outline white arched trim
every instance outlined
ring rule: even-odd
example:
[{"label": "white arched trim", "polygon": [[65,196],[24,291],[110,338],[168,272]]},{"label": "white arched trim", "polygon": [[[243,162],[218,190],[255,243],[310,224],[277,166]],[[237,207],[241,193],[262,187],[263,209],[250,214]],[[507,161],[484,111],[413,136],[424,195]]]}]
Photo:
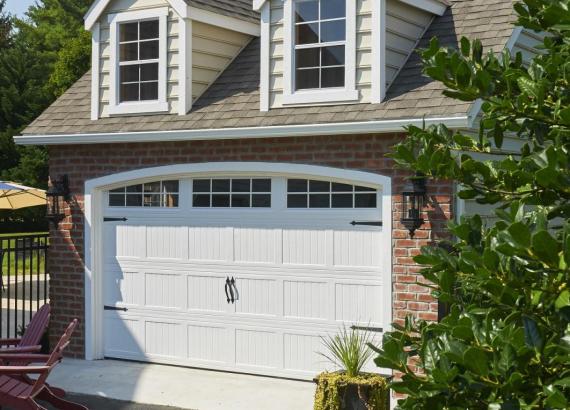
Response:
[{"label": "white arched trim", "polygon": [[[103,230],[104,191],[123,185],[128,182],[142,182],[164,178],[184,178],[203,175],[216,176],[263,174],[269,176],[276,176],[330,178],[335,180],[362,184],[376,187],[382,194],[382,210],[383,230],[387,235],[385,243],[391,244],[392,221],[391,178],[374,173],[330,167],[287,163],[255,162],[206,162],[208,163],[181,164],[147,168],[113,174],[85,181],[84,201],[85,289],[85,355],[88,360],[103,359],[103,282],[101,272],[103,261],[103,248],[102,244]],[[384,258],[385,268],[391,272],[392,261],[391,252],[387,252],[386,258]],[[391,286],[386,286],[386,297],[391,299]]]}]

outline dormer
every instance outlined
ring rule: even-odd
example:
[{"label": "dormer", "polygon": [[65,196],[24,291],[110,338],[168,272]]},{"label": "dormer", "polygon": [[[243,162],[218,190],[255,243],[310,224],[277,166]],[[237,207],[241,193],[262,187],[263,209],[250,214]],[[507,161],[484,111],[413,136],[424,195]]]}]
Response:
[{"label": "dormer", "polygon": [[254,0],[254,9],[261,12],[261,64],[260,97],[262,111],[290,106],[367,103],[380,103],[384,98],[387,89],[412,52],[435,16],[443,14],[448,6],[441,0]]},{"label": "dormer", "polygon": [[216,79],[250,41],[260,33],[259,16],[252,8],[249,0],[235,0],[230,4],[215,0],[96,0],[85,17],[85,27],[93,33],[91,120],[108,117],[143,114],[188,114],[192,105]]}]

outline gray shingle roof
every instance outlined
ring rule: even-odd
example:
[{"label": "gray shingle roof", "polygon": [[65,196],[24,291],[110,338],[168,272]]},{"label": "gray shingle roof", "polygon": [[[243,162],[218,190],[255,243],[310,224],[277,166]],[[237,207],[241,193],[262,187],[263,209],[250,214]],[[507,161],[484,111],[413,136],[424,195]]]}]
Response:
[{"label": "gray shingle roof", "polygon": [[253,10],[252,0],[185,0],[185,2],[191,6],[211,11],[225,15],[238,18],[256,23],[259,23],[259,13]]},{"label": "gray shingle roof", "polygon": [[[259,39],[254,39],[195,104],[191,112],[186,115],[154,115],[105,118],[94,121],[90,120],[90,73],[86,74],[32,123],[24,131],[25,135],[71,134],[174,130],[214,129],[281,125],[353,122],[446,116],[450,117],[466,115],[470,105],[442,96],[443,85],[422,75],[419,56],[415,54],[408,60],[388,91],[385,101],[380,104],[358,104],[272,109],[268,112],[259,112]],[[461,36],[481,39],[485,48],[500,52],[512,34],[514,17],[511,0],[456,0],[443,16],[435,18],[418,46],[424,48],[433,36],[437,36],[443,45],[456,46]]]}]

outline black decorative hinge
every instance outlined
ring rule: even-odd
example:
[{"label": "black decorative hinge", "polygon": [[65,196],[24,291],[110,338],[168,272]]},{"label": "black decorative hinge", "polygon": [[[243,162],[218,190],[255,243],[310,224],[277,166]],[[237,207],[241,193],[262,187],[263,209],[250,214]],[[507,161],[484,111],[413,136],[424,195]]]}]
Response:
[{"label": "black decorative hinge", "polygon": [[109,222],[120,221],[124,222],[128,220],[126,217],[118,218],[108,217],[104,217],[104,222]]},{"label": "black decorative hinge", "polygon": [[375,226],[383,226],[383,222],[381,221],[353,221],[349,223],[354,226],[358,225]]},{"label": "black decorative hinge", "polygon": [[379,332],[379,333],[383,332],[383,328],[378,327],[374,327],[358,326],[354,325],[350,327],[352,328],[350,329],[357,330],[361,330],[373,332]]},{"label": "black decorative hinge", "polygon": [[126,312],[129,309],[122,307],[109,306],[105,305],[104,308],[104,310],[122,311]]}]

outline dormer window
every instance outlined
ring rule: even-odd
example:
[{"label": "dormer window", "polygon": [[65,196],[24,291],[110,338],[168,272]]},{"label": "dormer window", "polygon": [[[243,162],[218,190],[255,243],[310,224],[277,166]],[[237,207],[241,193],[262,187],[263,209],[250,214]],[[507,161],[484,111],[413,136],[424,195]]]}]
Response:
[{"label": "dormer window", "polygon": [[346,0],[296,0],[295,5],[295,78],[296,90],[340,87],[344,87],[345,79]]},{"label": "dormer window", "polygon": [[292,105],[337,102],[350,102],[358,99],[358,93],[355,86],[356,80],[356,53],[355,49],[356,35],[356,0],[285,0],[284,21],[285,26],[284,49],[284,88],[283,103]]},{"label": "dormer window", "polygon": [[166,95],[167,81],[167,26],[168,8],[146,10],[125,12],[109,16],[110,30],[110,58],[111,68],[110,72],[109,109],[110,114],[131,114],[169,111]]}]

